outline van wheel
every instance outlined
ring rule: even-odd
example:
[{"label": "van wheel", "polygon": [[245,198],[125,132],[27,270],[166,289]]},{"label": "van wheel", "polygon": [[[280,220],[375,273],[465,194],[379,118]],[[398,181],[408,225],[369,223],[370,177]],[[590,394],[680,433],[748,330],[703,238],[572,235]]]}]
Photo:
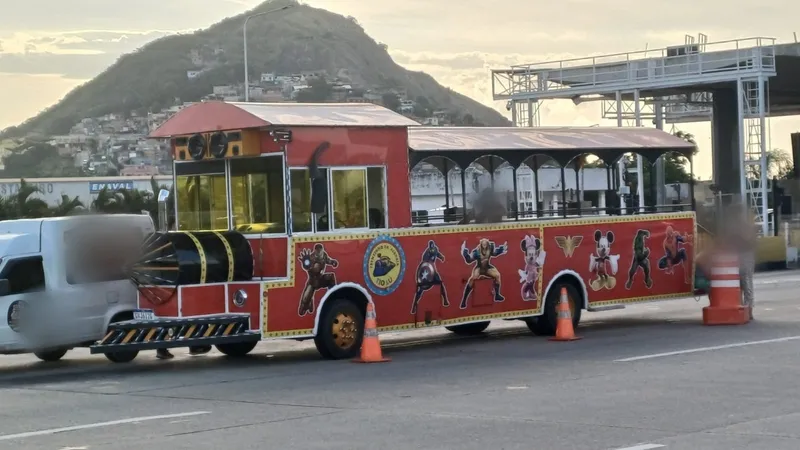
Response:
[{"label": "van wheel", "polygon": [[447,330],[452,332],[457,335],[462,336],[474,336],[480,334],[487,329],[490,324],[489,320],[483,322],[479,322],[460,325],[449,326],[445,327]]},{"label": "van wheel", "polygon": [[250,342],[244,342],[225,344],[219,344],[215,346],[220,352],[227,356],[236,358],[243,357],[249,354],[257,345],[258,341],[254,341]]},{"label": "van wheel", "polygon": [[582,295],[576,287],[570,283],[566,282],[558,282],[552,286],[545,301],[544,310],[542,315],[535,317],[526,318],[525,321],[529,329],[537,336],[552,336],[556,333],[557,311],[561,289],[566,287],[573,324],[573,328],[577,328],[581,317],[582,308],[578,306],[583,304],[583,300]]},{"label": "van wheel", "polygon": [[116,363],[127,363],[132,361],[138,356],[139,350],[133,350],[131,351],[124,351],[109,353],[104,353],[105,357],[110,361]]},{"label": "van wheel", "polygon": [[67,353],[68,349],[53,349],[53,350],[34,352],[34,355],[39,359],[45,362],[55,362],[61,360],[66,353]]},{"label": "van wheel", "polygon": [[320,318],[317,334],[314,339],[317,350],[325,359],[345,359],[352,358],[358,355],[362,342],[364,330],[364,316],[360,309],[353,301],[346,299],[339,299],[327,308]]}]

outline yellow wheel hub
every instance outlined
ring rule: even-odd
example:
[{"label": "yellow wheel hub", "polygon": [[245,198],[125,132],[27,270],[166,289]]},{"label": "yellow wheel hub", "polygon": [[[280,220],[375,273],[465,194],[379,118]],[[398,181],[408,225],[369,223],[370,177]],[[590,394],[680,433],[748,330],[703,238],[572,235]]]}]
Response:
[{"label": "yellow wheel hub", "polygon": [[333,340],[338,347],[344,349],[350,348],[355,343],[358,332],[358,327],[354,319],[349,315],[345,313],[340,313],[334,318],[332,329],[332,336]]}]

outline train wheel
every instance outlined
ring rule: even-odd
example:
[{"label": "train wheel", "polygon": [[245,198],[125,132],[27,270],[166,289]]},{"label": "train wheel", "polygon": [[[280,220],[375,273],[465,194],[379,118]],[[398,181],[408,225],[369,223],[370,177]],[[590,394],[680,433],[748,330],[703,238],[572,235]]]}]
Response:
[{"label": "train wheel", "polygon": [[566,288],[573,322],[573,327],[577,328],[580,321],[582,309],[577,305],[582,305],[582,296],[578,289],[572,284],[565,282],[560,282],[553,285],[548,294],[545,303],[543,314],[537,317],[532,317],[525,319],[526,324],[535,335],[544,336],[551,336],[555,334],[557,318],[557,309],[560,298],[560,293],[562,288]]},{"label": "train wheel", "polygon": [[490,324],[489,320],[484,322],[480,322],[472,323],[461,325],[457,325],[445,327],[447,330],[452,332],[457,335],[464,336],[472,336],[480,334],[487,329]]},{"label": "train wheel", "polygon": [[45,362],[55,362],[60,360],[64,357],[68,350],[69,349],[53,349],[51,350],[34,352],[34,355],[39,359]]},{"label": "train wheel", "polygon": [[249,354],[257,345],[258,341],[254,341],[250,342],[244,342],[225,344],[219,344],[215,346],[220,352],[227,356],[237,358],[243,357]]},{"label": "train wheel", "polygon": [[138,356],[139,350],[132,350],[130,351],[124,351],[108,353],[104,354],[107,359],[112,362],[117,363],[127,363],[132,361]]},{"label": "train wheel", "polygon": [[317,334],[314,339],[317,350],[325,359],[344,359],[356,357],[360,349],[364,331],[364,315],[355,303],[346,299],[337,299],[330,307],[326,307],[324,312],[320,319]]}]

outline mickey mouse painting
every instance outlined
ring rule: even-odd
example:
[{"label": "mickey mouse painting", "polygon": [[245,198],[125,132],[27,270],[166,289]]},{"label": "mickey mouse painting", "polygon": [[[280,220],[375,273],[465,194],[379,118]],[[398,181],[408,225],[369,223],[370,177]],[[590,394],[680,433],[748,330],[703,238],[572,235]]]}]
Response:
[{"label": "mickey mouse painting", "polygon": [[594,291],[598,291],[602,289],[613,289],[616,284],[615,276],[618,270],[618,263],[620,255],[611,253],[611,246],[615,239],[614,233],[610,230],[604,235],[600,230],[596,230],[594,236],[596,247],[595,253],[590,256],[590,260],[589,271],[594,275],[594,279],[591,279],[589,284]]}]

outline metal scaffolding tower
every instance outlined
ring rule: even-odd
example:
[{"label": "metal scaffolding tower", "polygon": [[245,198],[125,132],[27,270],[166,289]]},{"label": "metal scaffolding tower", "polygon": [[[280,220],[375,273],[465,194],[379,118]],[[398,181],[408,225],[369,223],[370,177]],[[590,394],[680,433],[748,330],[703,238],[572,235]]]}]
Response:
[{"label": "metal scaffolding tower", "polygon": [[[663,123],[698,122],[712,119],[714,98],[711,92],[726,88],[734,92],[738,101],[738,151],[734,158],[740,168],[740,180],[738,194],[742,200],[750,204],[764,234],[768,234],[767,205],[768,193],[766,119],[769,114],[768,97],[768,80],[777,74],[775,62],[775,40],[770,38],[752,38],[710,43],[702,33],[697,40],[692,36],[687,36],[684,44],[660,49],[523,65],[492,71],[493,99],[507,101],[514,126],[540,126],[540,102],[549,99],[571,99],[576,105],[588,101],[600,101],[603,118],[616,119],[618,126],[642,126],[642,119],[652,119],[656,126],[663,129]],[[665,199],[663,163],[659,161],[656,166],[657,183],[660,188],[659,203]],[[641,180],[641,158],[637,158],[637,171]],[[715,174],[715,177],[730,177],[730,174]]]}]

